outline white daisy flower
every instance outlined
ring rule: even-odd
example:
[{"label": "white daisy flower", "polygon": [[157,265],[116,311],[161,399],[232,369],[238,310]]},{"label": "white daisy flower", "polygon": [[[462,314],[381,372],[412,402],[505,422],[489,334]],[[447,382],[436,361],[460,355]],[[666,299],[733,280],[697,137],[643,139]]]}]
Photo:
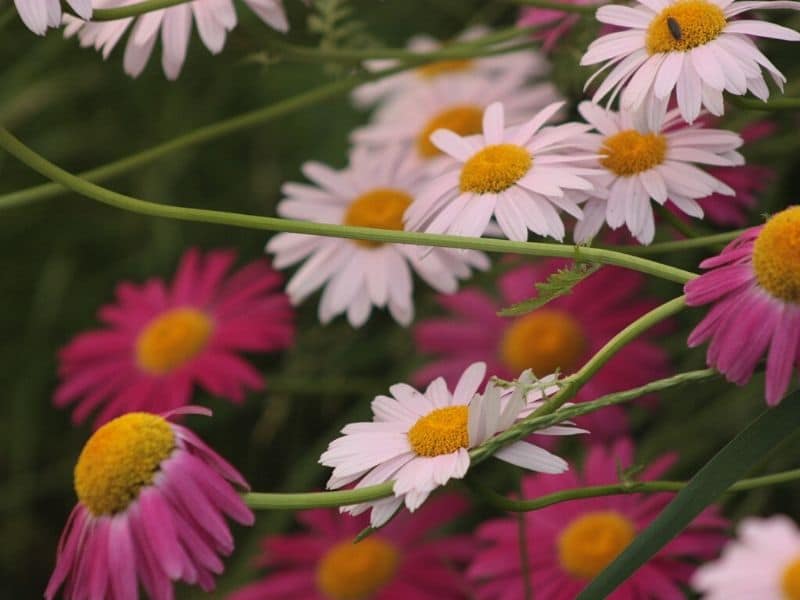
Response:
[{"label": "white daisy flower", "polygon": [[513,240],[526,241],[529,229],[539,235],[563,240],[564,226],[557,209],[563,210],[578,219],[584,215],[578,205],[595,186],[589,178],[603,173],[597,169],[576,166],[580,161],[596,161],[596,155],[578,155],[571,151],[582,134],[590,129],[590,125],[571,123],[548,127],[542,127],[561,107],[563,103],[550,104],[525,123],[516,127],[506,128],[503,105],[495,102],[486,109],[482,122],[482,135],[463,137],[452,131],[441,129],[434,132],[430,138],[433,144],[452,158],[448,169],[429,183],[405,214],[407,229],[466,236],[482,236],[494,215],[504,235]]},{"label": "white daisy flower", "polygon": [[[354,90],[352,96],[356,106],[367,107],[396,98],[407,92],[416,90],[436,82],[448,84],[456,81],[463,76],[472,76],[477,75],[485,79],[489,78],[510,79],[520,84],[533,77],[545,76],[549,70],[549,63],[538,52],[526,50],[501,55],[470,59],[443,60],[360,86]],[[421,34],[411,38],[406,47],[410,52],[424,54],[442,49],[447,45],[429,35]],[[487,27],[477,26],[466,30],[453,41],[458,42],[468,42],[484,37],[492,32]],[[378,71],[393,67],[400,63],[394,60],[370,60],[363,64],[370,71]]]},{"label": "white daisy flower", "polygon": [[[437,291],[450,294],[458,289],[458,280],[469,277],[471,268],[485,270],[490,262],[482,252],[462,252],[443,248],[435,250],[422,260],[415,246],[403,244],[384,244],[366,241],[286,233],[273,236],[265,249],[275,255],[274,266],[283,268],[307,259],[288,284],[287,291],[293,304],[299,304],[318,288],[325,287],[319,306],[319,318],[324,324],[345,311],[350,324],[358,328],[366,322],[373,307],[387,307],[394,319],[403,325],[409,325],[414,315],[412,270]],[[420,182],[420,172],[409,165],[397,151],[372,152],[362,148],[353,152],[350,167],[338,172],[316,162],[303,164],[303,172],[316,186],[288,182],[282,187],[286,198],[278,205],[277,212],[284,217],[318,222],[396,230],[403,230],[402,215],[415,198]]]},{"label": "white daisy flower", "polygon": [[[27,28],[37,35],[44,35],[48,27],[56,28],[60,26],[62,21],[62,10],[60,0],[14,0],[14,4],[21,19]],[[67,0],[68,6],[84,19],[92,18],[92,0]]]},{"label": "white daisy flower", "polygon": [[738,539],[728,543],[719,559],[700,566],[691,578],[691,586],[701,594],[704,600],[800,600],[800,531],[791,519],[781,514],[765,518],[745,518],[737,528]]},{"label": "white daisy flower", "polygon": [[757,9],[800,9],[800,3],[789,1],[691,0],[638,0],[634,6],[608,5],[597,9],[597,20],[624,30],[602,36],[591,44],[581,61],[582,65],[606,64],[589,81],[609,67],[613,67],[592,98],[596,102],[609,95],[609,103],[624,86],[620,102],[621,110],[638,111],[652,129],[659,128],[672,91],[676,89],[678,106],[685,121],[691,123],[699,116],[702,105],[715,116],[724,113],[723,91],[742,96],[749,91],[765,102],[770,94],[762,72],[765,68],[781,91],[786,78],[756,46],[749,36],[800,41],[798,32],[772,23],[748,19],[734,19],[738,14]]},{"label": "white daisy flower", "polygon": [[[123,62],[125,73],[136,78],[144,70],[159,36],[162,44],[162,68],[167,78],[173,80],[178,77],[185,60],[192,30],[192,19],[196,24],[201,40],[212,54],[218,54],[225,44],[227,33],[237,25],[237,17],[232,0],[194,0],[194,1],[147,13],[140,16],[104,22],[87,22],[68,15],[64,16],[65,30],[64,35],[68,38],[77,35],[82,47],[94,47],[106,59],[128,29],[132,29],[125,51]],[[289,27],[281,0],[245,0],[246,4],[269,26],[281,32],[286,32]],[[92,0],[95,8],[116,8],[136,3],[140,0]]]},{"label": "white daisy flower", "polygon": [[[479,446],[496,434],[509,428],[524,412],[528,414],[540,405],[540,401],[528,403],[520,385],[509,391],[490,382],[482,395],[476,393],[487,372],[485,363],[475,363],[466,369],[451,394],[443,378],[435,379],[423,393],[402,382],[390,387],[391,396],[378,396],[372,401],[373,422],[348,424],[342,431],[344,436],[334,440],[320,458],[320,464],[334,468],[327,488],[340,488],[358,480],[357,489],[394,480],[394,496],[378,501],[343,507],[343,511],[356,515],[371,508],[371,522],[374,527],[382,525],[404,504],[411,511],[417,509],[437,487],[445,485],[449,480],[463,478],[470,467],[469,449]],[[568,470],[566,461],[527,441],[517,441],[500,449],[492,456],[509,463],[532,471],[555,474]],[[535,432],[547,435],[570,435],[585,431],[562,425]]]},{"label": "white daisy flower", "polygon": [[432,173],[437,173],[450,162],[430,138],[431,134],[438,129],[448,129],[464,137],[481,133],[482,116],[487,106],[495,102],[502,102],[506,111],[506,120],[511,124],[518,124],[527,119],[529,115],[560,99],[560,95],[552,84],[521,85],[519,78],[512,72],[502,77],[490,78],[477,75],[438,80],[414,90],[384,105],[376,114],[371,123],[354,131],[351,137],[355,143],[379,148],[398,144],[407,149],[416,160],[416,166],[430,168]]},{"label": "white daisy flower", "polygon": [[584,242],[595,236],[606,221],[613,230],[625,225],[640,243],[649,244],[654,239],[655,227],[651,199],[663,206],[668,199],[681,211],[693,217],[703,218],[703,210],[696,200],[714,193],[735,196],[735,190],[696,166],[700,164],[728,167],[744,164],[744,158],[736,150],[744,142],[739,135],[731,131],[684,126],[677,108],[668,113],[660,130],[635,129],[632,114],[625,112],[617,113],[587,101],[579,104],[579,112],[599,133],[585,134],[583,150],[600,155],[599,163],[604,173],[597,183],[608,190],[607,197],[590,198],[583,207],[584,217],[576,225],[574,237],[577,242]]}]

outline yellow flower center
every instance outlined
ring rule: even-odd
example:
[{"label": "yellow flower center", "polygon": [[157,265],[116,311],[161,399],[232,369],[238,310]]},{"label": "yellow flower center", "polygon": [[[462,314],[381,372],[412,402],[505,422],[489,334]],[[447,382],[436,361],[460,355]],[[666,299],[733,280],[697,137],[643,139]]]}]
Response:
[{"label": "yellow flower center", "polygon": [[722,9],[708,0],[679,0],[665,9],[650,23],[646,38],[646,47],[650,55],[677,51],[684,52],[705,44],[717,38],[726,26],[727,22]]},{"label": "yellow flower center", "polygon": [[557,542],[559,561],[563,569],[570,574],[581,579],[592,579],[600,572],[626,548],[635,536],[636,530],[634,524],[624,516],[615,511],[597,511],[585,514],[571,521],[558,537]]},{"label": "yellow flower center", "polygon": [[554,372],[559,369],[563,372],[570,372],[577,368],[586,350],[586,341],[580,324],[569,314],[561,310],[544,308],[519,318],[505,332],[501,346],[501,355],[504,363],[514,372],[520,372],[530,368],[534,374],[541,377]]},{"label": "yellow flower center", "polygon": [[666,156],[667,146],[666,139],[663,135],[655,133],[643,134],[635,130],[625,130],[606,138],[599,152],[603,157],[600,161],[603,166],[617,175],[627,177],[650,169],[662,163]]},{"label": "yellow flower center", "polygon": [[442,75],[470,71],[473,66],[473,61],[469,59],[456,59],[452,60],[445,60],[431,63],[427,65],[418,68],[416,71],[420,76],[426,79],[434,79]]},{"label": "yellow flower center", "polygon": [[[344,218],[344,225],[376,228],[391,230],[404,230],[402,218],[406,210],[413,200],[411,196],[402,190],[390,188],[376,188],[359,196],[350,204]],[[362,240],[354,240],[357,244],[367,247],[377,247],[382,243]]]},{"label": "yellow flower center", "polygon": [[786,600],[800,600],[800,556],[788,564],[784,569],[781,581],[781,589]]},{"label": "yellow flower center", "polygon": [[113,514],[124,510],[138,495],[141,488],[151,483],[160,463],[170,455],[175,446],[174,432],[168,422],[160,416],[147,413],[128,413],[105,424],[92,435],[83,448],[74,471],[74,486],[79,500],[95,516]]},{"label": "yellow flower center", "polygon": [[774,215],[766,224],[756,239],[753,252],[753,266],[759,284],[774,297],[790,303],[800,304],[800,206],[795,206]]},{"label": "yellow flower center", "polygon": [[460,191],[465,192],[472,192],[477,194],[498,193],[508,189],[528,173],[533,163],[533,158],[529,151],[520,146],[512,144],[499,144],[485,147],[470,158],[463,166],[460,177]]},{"label": "yellow flower center", "polygon": [[407,435],[412,448],[417,455],[431,457],[452,453],[461,448],[469,448],[468,421],[468,406],[451,406],[434,410],[418,420],[409,431]]},{"label": "yellow flower center", "polygon": [[153,319],[139,335],[136,341],[136,360],[141,369],[150,374],[161,375],[168,373],[181,366],[202,351],[206,345],[213,329],[213,323],[209,316],[199,310],[192,308],[175,308]]},{"label": "yellow flower center", "polygon": [[417,152],[424,158],[429,159],[437,156],[442,153],[430,140],[430,134],[439,129],[448,129],[462,136],[467,136],[481,133],[482,127],[482,110],[479,106],[471,105],[458,105],[447,109],[434,116],[425,126],[417,138],[416,144]]},{"label": "yellow flower center", "polygon": [[338,544],[328,551],[319,563],[317,570],[317,584],[320,591],[331,600],[366,600],[394,577],[399,561],[399,554],[393,546],[378,537],[373,536],[356,543],[347,540]]}]

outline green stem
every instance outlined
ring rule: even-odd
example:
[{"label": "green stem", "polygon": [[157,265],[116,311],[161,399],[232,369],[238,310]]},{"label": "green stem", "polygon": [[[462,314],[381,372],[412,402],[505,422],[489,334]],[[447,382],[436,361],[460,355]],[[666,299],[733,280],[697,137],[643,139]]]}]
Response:
[{"label": "green stem", "polygon": [[687,238],[696,238],[701,236],[691,225],[684,221],[666,208],[665,206],[659,204],[655,204],[656,214],[664,220],[678,232]]},{"label": "green stem", "polygon": [[526,517],[521,511],[517,516],[518,526],[518,541],[520,557],[520,569],[522,574],[524,593],[524,600],[534,600],[533,587],[531,577],[531,569],[526,527]]},{"label": "green stem", "polygon": [[252,229],[346,238],[388,243],[399,243],[543,256],[573,258],[578,251],[583,260],[625,267],[678,283],[685,283],[697,275],[690,272],[653,261],[608,250],[569,246],[571,245],[511,241],[505,240],[432,234],[318,223],[153,203],[109,190],[87,181],[60,168],[26,146],[5,129],[0,127],[0,146],[32,169],[79,194],[116,208],[146,215],[195,222],[210,223]]},{"label": "green stem", "polygon": [[470,452],[471,462],[475,464],[492,456],[496,451],[510,443],[520,440],[541,427],[541,421],[536,421],[541,417],[552,414],[560,408],[569,400],[574,397],[587,381],[615,355],[621,348],[658,323],[686,307],[684,295],[660,305],[632,323],[607,342],[578,372],[566,379],[561,390],[550,398],[528,417]]},{"label": "green stem", "polygon": [[800,98],[792,97],[780,97],[764,102],[760,100],[751,98],[744,98],[739,96],[730,95],[726,96],[730,103],[742,109],[760,111],[782,111],[787,110],[789,111],[800,110]]},{"label": "green stem", "polygon": [[570,13],[575,13],[586,16],[593,16],[599,6],[597,5],[587,5],[569,4],[553,0],[506,0],[514,4],[531,7],[553,10]]},{"label": "green stem", "polygon": [[90,21],[96,22],[109,21],[138,16],[147,13],[171,7],[191,1],[192,0],[146,0],[143,2],[115,8],[103,9],[94,9]]},{"label": "green stem", "polygon": [[[537,510],[566,501],[604,496],[643,493],[672,492],[680,491],[689,484],[684,481],[650,481],[642,482],[630,481],[615,484],[587,487],[564,490],[529,500],[517,500],[506,497],[477,482],[472,482],[475,489],[491,504],[501,510],[512,512],[524,512]],[[740,480],[729,488],[726,493],[737,492],[794,481],[800,479],[800,468],[768,475]]]},{"label": "green stem", "polygon": [[377,500],[392,495],[393,481],[373,486],[357,489],[338,491],[303,493],[248,493],[242,496],[249,507],[256,510],[302,510],[306,509],[336,507]]},{"label": "green stem", "polygon": [[620,246],[610,246],[605,248],[621,251],[627,254],[640,255],[645,255],[666,253],[718,245],[727,243],[735,239],[748,230],[742,229],[728,232],[689,239],[658,243],[647,246],[630,245]]}]

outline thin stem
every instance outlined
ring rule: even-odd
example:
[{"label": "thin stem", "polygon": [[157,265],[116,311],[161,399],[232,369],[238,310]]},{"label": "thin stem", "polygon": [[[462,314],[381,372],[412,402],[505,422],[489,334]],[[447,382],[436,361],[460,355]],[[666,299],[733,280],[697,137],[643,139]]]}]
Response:
[{"label": "thin stem", "polygon": [[521,511],[517,516],[518,526],[518,539],[520,558],[520,569],[522,574],[524,593],[524,600],[533,600],[533,588],[531,578],[531,569],[529,552],[527,540],[526,523],[526,517]]},{"label": "thin stem", "polygon": [[121,194],[89,182],[60,168],[26,146],[5,129],[0,127],[0,146],[32,169],[79,194],[116,208],[146,215],[187,221],[210,223],[259,230],[287,232],[381,242],[468,249],[483,251],[569,258],[579,256],[585,260],[624,267],[683,284],[697,276],[693,273],[646,259],[608,250],[556,244],[525,242],[422,233],[318,223],[160,204]]},{"label": "thin stem", "polygon": [[566,379],[563,387],[528,417],[470,452],[471,462],[474,464],[492,456],[498,449],[523,438],[542,426],[536,419],[553,413],[574,397],[587,381],[601,368],[623,347],[651,327],[686,307],[684,295],[660,305],[632,323],[607,342],[578,372]]},{"label": "thin stem", "polygon": [[115,8],[103,9],[94,9],[90,21],[98,22],[103,21],[109,21],[132,17],[186,3],[192,0],[146,0],[143,2]]},{"label": "thin stem", "polygon": [[634,255],[644,255],[668,253],[679,251],[718,245],[727,243],[735,239],[748,230],[746,229],[741,229],[728,232],[682,240],[652,244],[648,246],[627,245],[621,246],[610,246],[606,248]]},{"label": "thin stem", "polygon": [[726,97],[732,104],[742,109],[760,111],[768,111],[800,110],[800,98],[792,97],[782,97],[774,98],[766,102],[756,99],[730,95]]},{"label": "thin stem", "polygon": [[[572,500],[624,494],[668,492],[678,492],[689,484],[685,481],[648,481],[644,482],[630,481],[615,484],[587,487],[564,490],[529,500],[517,500],[506,497],[477,482],[473,482],[474,486],[485,499],[498,509],[511,512],[524,512],[538,510],[556,504]],[[740,480],[729,488],[726,493],[732,493],[794,481],[800,479],[800,468],[764,476]]]},{"label": "thin stem", "polygon": [[306,493],[246,493],[243,497],[248,506],[256,510],[267,510],[271,509],[286,510],[302,510],[306,509],[336,507],[377,500],[392,495],[393,481],[373,486],[350,490]]},{"label": "thin stem", "polygon": [[699,237],[698,232],[689,224],[678,217],[664,206],[659,204],[655,204],[656,213],[679,233],[688,238],[694,238]]},{"label": "thin stem", "polygon": [[595,5],[588,5],[570,4],[553,0],[506,0],[514,4],[538,8],[561,11],[561,12],[574,13],[585,16],[593,16],[599,6]]}]

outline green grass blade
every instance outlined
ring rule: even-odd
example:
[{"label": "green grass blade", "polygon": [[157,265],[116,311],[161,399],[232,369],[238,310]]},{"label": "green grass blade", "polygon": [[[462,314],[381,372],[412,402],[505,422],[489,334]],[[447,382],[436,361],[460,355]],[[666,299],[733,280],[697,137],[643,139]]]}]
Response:
[{"label": "green grass blade", "polygon": [[664,510],[623,552],[582,591],[576,600],[599,600],[605,598],[685,528],[704,509],[718,499],[728,487],[748,473],[769,451],[800,427],[800,392],[796,392],[783,400],[778,407],[765,411],[712,458],[691,480],[685,489],[680,492]]}]

